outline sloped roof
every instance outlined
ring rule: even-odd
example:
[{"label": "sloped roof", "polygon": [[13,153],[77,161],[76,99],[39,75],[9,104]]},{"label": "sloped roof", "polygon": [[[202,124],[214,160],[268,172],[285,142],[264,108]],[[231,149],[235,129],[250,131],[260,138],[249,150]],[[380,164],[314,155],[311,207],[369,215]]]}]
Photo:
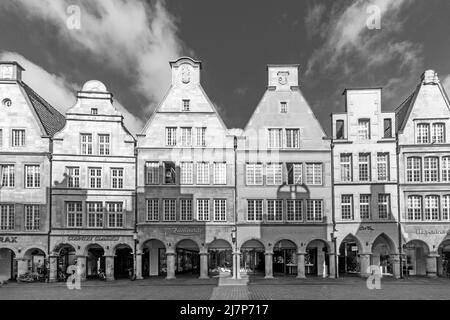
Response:
[{"label": "sloped roof", "polygon": [[401,132],[403,129],[405,122],[406,122],[412,108],[413,107],[421,86],[417,86],[415,90],[400,106],[395,109],[396,121],[396,132]]},{"label": "sloped roof", "polygon": [[65,123],[65,117],[48,103],[48,102],[39,95],[25,83],[21,83],[42,125],[46,132],[46,134],[52,137],[55,133],[59,131],[64,127]]}]

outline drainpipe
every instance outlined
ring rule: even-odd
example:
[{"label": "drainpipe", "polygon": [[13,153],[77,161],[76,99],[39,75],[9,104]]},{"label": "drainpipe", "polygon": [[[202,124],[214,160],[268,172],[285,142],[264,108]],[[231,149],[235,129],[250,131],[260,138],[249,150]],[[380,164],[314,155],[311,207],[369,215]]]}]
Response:
[{"label": "drainpipe", "polygon": [[240,262],[238,258],[239,256],[234,254],[238,252],[237,237],[238,230],[237,229],[237,222],[238,218],[237,211],[237,146],[237,136],[234,136],[234,224],[232,233],[232,237],[234,242],[234,247],[233,259],[234,271],[233,278],[236,279],[240,279]]},{"label": "drainpipe", "polygon": [[137,245],[139,241],[138,239],[137,228],[138,219],[137,200],[137,188],[138,184],[137,183],[138,171],[137,154],[138,156],[137,147],[137,143],[135,139],[134,144],[134,148],[135,170],[135,174],[134,181],[135,179],[134,196],[134,232],[133,236],[134,246],[134,257],[133,272],[134,278],[136,278],[137,264]]},{"label": "drainpipe", "polygon": [[403,265],[402,244],[401,222],[401,217],[400,196],[400,165],[399,167],[400,161],[400,151],[398,137],[398,132],[396,135],[396,153],[397,175],[397,211],[398,217],[397,215],[398,233],[399,252],[400,266],[400,278],[402,279],[404,278],[403,273]]},{"label": "drainpipe", "polygon": [[337,239],[335,235],[336,228],[335,209],[335,187],[334,183],[335,179],[334,172],[334,146],[333,127],[332,114],[331,116],[331,145],[330,143],[331,151],[331,184],[332,206],[332,216],[333,230],[331,234],[334,248],[335,278],[337,279],[339,275],[338,268],[337,243]]},{"label": "drainpipe", "polygon": [[49,164],[50,167],[49,172],[49,179],[50,179],[49,183],[48,212],[48,235],[47,240],[48,252],[47,257],[49,264],[49,270],[47,270],[48,277],[50,277],[50,263],[51,247],[51,243],[50,239],[52,226],[52,193],[53,187],[52,189],[53,175],[53,156],[52,158],[53,152],[53,141],[50,137],[50,143]]}]

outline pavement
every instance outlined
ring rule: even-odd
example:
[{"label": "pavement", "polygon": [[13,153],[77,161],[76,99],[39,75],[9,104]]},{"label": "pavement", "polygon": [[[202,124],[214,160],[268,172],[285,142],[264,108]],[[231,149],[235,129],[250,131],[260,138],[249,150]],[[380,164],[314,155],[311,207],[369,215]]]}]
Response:
[{"label": "pavement", "polygon": [[306,300],[339,300],[343,299],[356,300],[406,300],[411,299],[444,300],[450,299],[450,278],[437,278],[415,277],[400,279],[385,277],[381,278],[381,288],[369,290],[365,279],[358,277],[345,277],[337,279],[317,278],[298,279],[293,277],[282,277],[271,279],[250,276],[236,282],[228,277],[216,277],[204,280],[189,276],[184,276],[170,281],[163,278],[153,278],[133,281],[127,280],[119,280],[107,282],[93,280],[82,282],[80,290],[69,290],[65,283],[21,283],[11,282],[0,287],[0,300]]}]

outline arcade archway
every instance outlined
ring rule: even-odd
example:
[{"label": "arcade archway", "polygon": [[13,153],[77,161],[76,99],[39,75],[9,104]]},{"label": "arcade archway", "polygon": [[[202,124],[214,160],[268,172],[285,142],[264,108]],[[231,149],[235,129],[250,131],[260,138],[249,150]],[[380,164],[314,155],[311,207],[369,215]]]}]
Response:
[{"label": "arcade archway", "polygon": [[86,278],[89,279],[98,279],[101,272],[104,273],[106,272],[105,258],[104,254],[105,254],[103,247],[97,244],[92,244],[87,247]]},{"label": "arcade archway", "polygon": [[274,275],[278,276],[293,275],[297,275],[297,247],[295,243],[289,240],[280,240],[274,245],[273,252],[273,271]]},{"label": "arcade archway", "polygon": [[395,246],[392,240],[388,236],[384,234],[380,234],[373,243],[372,248],[372,262],[371,264],[375,266],[379,266],[382,274],[387,275],[393,275],[394,270],[393,269]]},{"label": "arcade archway", "polygon": [[404,248],[405,248],[406,259],[405,268],[406,274],[412,276],[425,276],[427,273],[427,258],[429,254],[429,250],[428,245],[424,242],[420,240],[412,240],[405,244]]},{"label": "arcade archway", "polygon": [[133,270],[134,264],[134,259],[133,252],[130,246],[125,244],[121,244],[115,248],[114,267],[114,279],[120,279],[127,278],[135,271]]},{"label": "arcade archway", "polygon": [[209,259],[208,264],[209,274],[214,275],[228,273],[232,273],[232,266],[233,262],[232,247],[230,243],[225,240],[217,239],[210,243],[208,246]]},{"label": "arcade archway", "polygon": [[328,245],[325,241],[318,239],[310,241],[306,247],[305,264],[305,271],[306,275],[319,276],[327,276],[329,268],[329,249]]},{"label": "arcade archway", "polygon": [[142,247],[142,273],[143,277],[156,276],[165,276],[167,273],[167,266],[166,247],[162,241],[156,239],[152,239],[145,242]]},{"label": "arcade archway", "polygon": [[249,274],[263,274],[265,271],[265,258],[264,254],[265,252],[265,248],[263,244],[259,241],[255,239],[253,239],[245,242],[241,247],[241,272]]},{"label": "arcade archway", "polygon": [[350,234],[344,238],[340,245],[339,250],[339,274],[346,275],[352,275],[360,273],[360,260],[359,255],[362,249],[361,245],[358,239]]},{"label": "arcade archway", "polygon": [[438,275],[450,278],[450,239],[444,241],[439,245],[438,250],[439,257],[438,258]]},{"label": "arcade archway", "polygon": [[189,239],[185,239],[177,243],[176,248],[176,262],[175,266],[176,274],[196,275],[200,274],[200,264],[199,247],[194,241]]},{"label": "arcade archway", "polygon": [[36,248],[33,248],[29,249],[25,252],[24,257],[27,261],[28,265],[28,272],[37,275],[40,279],[44,280],[48,272],[46,264],[46,255],[44,251],[40,249]]},{"label": "arcade archway", "polygon": [[0,248],[0,277],[3,277],[9,280],[15,280],[17,277],[17,262],[15,259],[15,254],[13,250],[6,248]]}]

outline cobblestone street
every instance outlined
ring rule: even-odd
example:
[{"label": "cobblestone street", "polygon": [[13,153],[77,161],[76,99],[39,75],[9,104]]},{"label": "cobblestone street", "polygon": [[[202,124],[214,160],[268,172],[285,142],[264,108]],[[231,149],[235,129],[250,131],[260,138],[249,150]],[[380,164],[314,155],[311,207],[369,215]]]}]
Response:
[{"label": "cobblestone street", "polygon": [[439,279],[415,278],[396,280],[383,277],[380,290],[369,290],[364,279],[350,278],[330,279],[313,278],[302,280],[291,278],[265,280],[261,278],[253,278],[241,285],[223,284],[217,279],[204,280],[184,278],[168,281],[164,279],[153,279],[131,282],[127,280],[121,280],[110,282],[89,281],[82,283],[82,290],[68,290],[64,283],[46,284],[37,283],[27,284],[10,283],[0,288],[0,300],[19,300],[23,299],[54,300],[96,300],[114,299],[125,300],[135,299],[164,300],[299,300],[305,299],[322,300],[347,299],[375,299],[379,300],[406,299],[450,299],[450,279],[438,278]]}]

